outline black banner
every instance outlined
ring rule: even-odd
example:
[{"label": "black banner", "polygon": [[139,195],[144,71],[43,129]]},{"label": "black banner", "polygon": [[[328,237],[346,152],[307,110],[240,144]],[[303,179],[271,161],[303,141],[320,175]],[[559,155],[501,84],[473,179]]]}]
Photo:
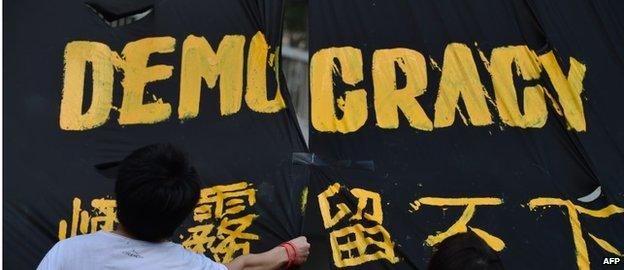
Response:
[{"label": "black banner", "polygon": [[313,236],[311,265],[305,269],[331,269],[349,267],[356,269],[406,269],[425,268],[433,246],[454,234],[472,230],[500,255],[507,269],[601,269],[605,259],[622,256],[624,249],[624,155],[624,133],[619,104],[623,97],[620,80],[623,76],[622,3],[614,1],[341,1],[319,0],[310,2],[310,68],[311,120],[310,151],[332,162],[313,168],[309,205],[306,214],[306,231]]},{"label": "black banner", "polygon": [[14,1],[5,3],[4,18],[4,206],[4,267],[12,269],[34,269],[50,247],[61,239],[98,230],[111,230],[116,222],[113,189],[114,180],[104,176],[113,172],[97,172],[94,165],[120,160],[134,149],[153,143],[170,142],[188,151],[204,182],[199,206],[173,240],[194,251],[204,253],[217,261],[226,262],[244,253],[264,251],[300,234],[302,216],[300,203],[303,186],[309,181],[303,167],[292,167],[292,153],[306,150],[290,107],[288,92],[279,68],[281,35],[282,1],[192,1],[88,1]]},{"label": "black banner", "polygon": [[[4,83],[4,266],[13,269],[33,269],[55,242],[76,235],[115,228],[114,168],[106,167],[140,146],[169,141],[188,151],[204,182],[199,205],[172,240],[223,263],[245,253],[263,251],[302,233],[309,237],[313,249],[304,269],[425,269],[434,246],[452,235],[471,230],[499,253],[507,269],[601,269],[624,253],[624,133],[620,103],[624,97],[619,80],[624,77],[624,3],[604,0],[535,1],[531,0],[433,1],[310,0],[310,152],[306,151],[280,68],[283,1],[274,0],[151,1],[83,1],[47,2],[28,0],[5,4]],[[237,229],[221,234],[217,228],[229,226]]]}]

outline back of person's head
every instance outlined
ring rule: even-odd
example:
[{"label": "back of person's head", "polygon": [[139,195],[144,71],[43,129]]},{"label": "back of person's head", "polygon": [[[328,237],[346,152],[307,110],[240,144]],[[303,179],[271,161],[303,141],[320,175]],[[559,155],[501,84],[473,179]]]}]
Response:
[{"label": "back of person's head", "polygon": [[500,270],[504,269],[501,261],[497,253],[491,248],[477,234],[470,230],[467,232],[454,235],[446,239],[437,245],[429,263],[428,270]]},{"label": "back of person's head", "polygon": [[157,242],[170,237],[194,208],[198,202],[200,193],[199,176],[189,161],[185,153],[170,144],[154,144],[135,150],[121,162],[115,187],[115,191],[117,203],[117,216],[120,223],[129,234],[140,240]]}]

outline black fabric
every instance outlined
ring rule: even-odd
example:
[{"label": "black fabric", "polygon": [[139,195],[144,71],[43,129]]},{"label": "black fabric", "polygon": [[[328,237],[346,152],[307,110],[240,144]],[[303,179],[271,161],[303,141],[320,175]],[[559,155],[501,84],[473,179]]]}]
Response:
[{"label": "black fabric", "polygon": [[[310,0],[310,54],[314,71],[314,55],[326,48],[351,46],[361,51],[363,77],[352,85],[341,80],[346,65],[334,61],[332,84],[337,118],[343,117],[344,94],[359,88],[366,92],[366,120],[363,126],[346,133],[320,131],[314,120],[320,112],[311,110],[310,152],[306,149],[292,110],[284,76],[267,65],[266,81],[269,99],[275,97],[278,84],[287,107],[281,111],[257,113],[245,101],[249,42],[258,31],[264,33],[272,54],[279,50],[282,34],[283,1],[274,0],[149,1],[123,2],[89,1],[119,18],[154,5],[151,14],[128,25],[109,27],[82,1],[51,2],[27,0],[7,2],[4,11],[4,122],[3,267],[14,269],[33,269],[59,237],[60,220],[72,224],[75,198],[81,199],[80,210],[97,217],[91,202],[103,198],[111,201],[117,161],[136,148],[152,143],[171,142],[187,151],[200,174],[205,188],[243,182],[252,183],[257,203],[245,211],[258,216],[246,231],[260,237],[250,241],[250,252],[260,252],[303,233],[312,242],[311,256],[302,269],[341,269],[335,258],[358,258],[362,251],[335,250],[331,243],[333,233],[345,228],[382,228],[389,234],[393,255],[357,261],[347,269],[425,269],[433,248],[425,241],[428,237],[445,231],[458,220],[467,206],[433,206],[417,200],[429,197],[444,199],[499,198],[498,205],[477,206],[467,226],[499,238],[506,244],[499,254],[507,269],[547,269],[606,268],[602,260],[616,256],[605,243],[624,253],[624,150],[624,132],[619,105],[623,97],[619,80],[624,77],[623,22],[624,6],[620,0],[575,0],[563,1],[501,0],[473,1],[430,0],[390,1],[356,0]],[[153,124],[119,125],[119,111],[114,108],[103,125],[83,130],[67,130],[59,123],[64,75],[64,51],[69,43],[77,41],[100,42],[119,54],[129,42],[166,35],[177,39],[173,52],[151,54],[147,65],[173,65],[171,78],[147,83],[143,102],[147,104],[159,99],[172,105],[170,118]],[[459,101],[452,125],[425,130],[412,128],[403,111],[398,111],[398,128],[383,128],[378,124],[372,69],[373,54],[380,49],[406,48],[421,53],[426,63],[427,85],[425,93],[415,98],[433,122],[441,74],[444,69],[444,51],[450,43],[466,44],[488,97],[487,106],[493,123],[475,127],[466,111],[466,103]],[[571,68],[571,57],[586,67],[581,97],[586,127],[584,132],[571,128],[566,115],[560,115],[550,99],[559,100],[550,76],[542,68],[539,79],[523,81],[517,66],[511,65],[520,111],[524,113],[523,87],[542,85],[551,97],[545,97],[548,118],[542,127],[520,128],[502,121],[487,63],[494,49],[524,44],[540,57],[552,51],[565,76]],[[243,95],[239,111],[222,116],[218,80],[212,90],[202,81],[199,116],[182,120],[178,114],[183,41],[190,35],[205,37],[215,51],[225,35],[244,35]],[[124,70],[114,70],[113,105],[119,110],[124,93]],[[84,80],[83,114],[91,103],[93,66],[87,65]],[[533,207],[528,203],[535,198],[553,198],[580,207],[570,210],[565,206]],[[344,209],[352,211],[327,227],[320,202],[327,196],[330,217]],[[379,194],[383,221],[374,218],[376,202],[370,199],[360,206],[362,196]],[[199,224],[190,218],[172,239],[179,242],[189,236],[188,229]],[[590,257],[583,258],[572,234],[577,229]],[[406,77],[396,63],[396,87],[405,87]],[[600,187],[600,197],[578,200]],[[380,241],[379,233],[361,242],[367,244]],[[577,213],[580,226],[572,226],[570,213]],[[338,245],[357,239],[352,235],[339,239]],[[311,108],[319,101],[312,86]],[[369,247],[363,253],[372,254],[384,248]],[[582,209],[601,210],[599,214],[581,213]],[[273,67],[280,62],[268,59]]]},{"label": "black fabric", "polygon": [[[601,209],[609,205],[624,206],[624,158],[622,147],[624,136],[620,103],[623,97],[620,80],[623,76],[622,1],[498,1],[346,1],[310,0],[310,40],[311,73],[315,68],[314,56],[326,48],[353,47],[361,50],[363,78],[352,85],[341,80],[346,64],[334,59],[333,97],[344,101],[345,93],[361,89],[366,91],[368,118],[362,127],[347,133],[319,131],[319,127],[311,124],[310,151],[320,156],[340,160],[373,160],[375,172],[332,167],[313,167],[310,194],[319,194],[337,181],[344,189],[361,188],[381,194],[383,210],[383,225],[392,236],[399,261],[394,264],[382,259],[362,263],[348,269],[425,269],[432,250],[425,242],[428,236],[445,231],[457,221],[466,207],[452,206],[422,206],[417,210],[410,206],[415,200],[425,197],[458,198],[487,197],[502,198],[503,204],[494,206],[478,206],[468,226],[481,229],[503,240],[506,246],[500,253],[506,269],[577,269],[576,250],[566,206],[529,209],[528,201],[540,197],[559,198],[589,209]],[[564,117],[559,116],[546,98],[548,117],[542,128],[524,128],[509,126],[500,120],[495,101],[487,103],[494,123],[483,126],[465,124],[456,110],[453,125],[428,131],[412,128],[403,113],[399,110],[399,125],[397,129],[379,127],[376,118],[372,69],[373,53],[379,49],[407,48],[421,53],[426,60],[427,92],[415,98],[433,122],[445,49],[449,43],[462,43],[469,47],[483,85],[490,98],[495,96],[490,75],[479,53],[489,59],[494,48],[525,44],[539,56],[552,50],[565,75],[570,68],[569,58],[573,57],[586,66],[582,97],[587,131],[576,131],[568,128]],[[587,233],[605,240],[621,252],[624,248],[624,217],[621,212],[604,219],[578,213],[592,269],[602,269],[604,257],[617,257],[596,244]],[[347,223],[324,229],[317,198],[311,195],[306,215],[306,230],[313,240],[310,262],[304,269],[336,269],[328,234],[336,229],[355,224],[357,220],[341,221]],[[548,76],[543,69],[539,80],[524,83],[519,74],[513,77],[521,109],[523,103],[522,88],[539,83],[557,98]],[[353,212],[357,207],[352,195],[343,192],[334,199],[347,205]],[[600,185],[603,194],[591,203],[577,200],[595,190]],[[405,76],[397,72],[397,87],[405,87]],[[318,100],[314,98],[314,78],[311,74],[311,108]],[[343,116],[342,105],[334,100],[338,120]],[[460,99],[458,107],[467,118],[465,104]],[[342,252],[343,258],[358,256]]]},{"label": "black fabric", "polygon": [[115,1],[91,0],[89,1],[85,1],[85,3],[95,9],[100,13],[110,20],[115,20],[124,17],[137,14],[148,10],[153,7],[156,1],[152,0],[134,1]]},{"label": "black fabric", "polygon": [[[215,51],[225,35],[243,35],[245,39],[244,57],[246,74],[248,48],[251,38],[259,31],[263,32],[270,47],[270,53],[275,53],[280,44],[283,1],[156,1],[153,12],[134,23],[114,28],[109,27],[82,1],[14,1],[5,3],[4,16],[4,156],[4,216],[3,265],[9,269],[34,269],[45,254],[58,240],[59,220],[72,221],[72,199],[81,198],[81,208],[94,215],[91,200],[101,198],[113,199],[113,188],[115,171],[114,165],[101,167],[99,172],[93,166],[120,160],[133,150],[152,143],[170,142],[188,152],[203,181],[203,187],[248,181],[256,191],[256,203],[248,213],[259,215],[245,232],[256,234],[261,239],[250,241],[251,252],[264,251],[300,234],[302,216],[300,202],[301,190],[308,180],[306,168],[293,166],[291,162],[292,153],[306,150],[291,107],[287,89],[280,71],[277,77],[267,64],[268,99],[274,99],[278,79],[287,108],[273,113],[260,113],[250,110],[243,98],[240,110],[232,115],[220,116],[219,85],[210,90],[202,81],[200,111],[196,118],[180,120],[177,113],[180,91],[181,53],[184,40],[190,35],[205,37]],[[148,67],[161,64],[174,66],[169,79],[147,83],[144,103],[154,102],[152,94],[171,104],[172,114],[167,120],[154,124],[120,125],[118,121],[119,113],[113,109],[105,125],[82,131],[60,129],[59,118],[64,71],[64,49],[68,43],[79,40],[101,42],[120,54],[127,43],[149,37],[171,36],[176,39],[175,50],[170,53],[154,53],[149,58]],[[124,87],[120,84],[125,74],[117,69],[113,86],[114,106],[119,107]],[[83,113],[91,102],[92,68],[87,64]],[[188,235],[187,228],[198,224],[190,218],[172,239],[179,242],[179,235]]]},{"label": "black fabric", "polygon": [[[538,1],[527,1],[539,22],[549,42],[561,55],[570,55],[582,59],[588,67],[588,74],[585,79],[586,115],[588,124],[594,127],[590,132],[576,134],[580,143],[584,157],[611,201],[620,205],[624,204],[624,157],[624,126],[620,116],[618,99],[623,96],[618,83],[624,74],[624,51],[621,45],[624,41],[623,22],[624,3],[620,1],[586,1],[576,0],[565,3],[550,3]],[[566,10],[555,14],[553,10]]]}]

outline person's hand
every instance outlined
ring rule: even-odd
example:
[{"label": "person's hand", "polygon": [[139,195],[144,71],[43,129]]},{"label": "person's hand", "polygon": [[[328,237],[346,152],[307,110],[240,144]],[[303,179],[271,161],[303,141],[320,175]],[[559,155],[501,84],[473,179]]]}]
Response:
[{"label": "person's hand", "polygon": [[283,243],[266,252],[255,254],[249,254],[243,255],[226,264],[226,268],[229,270],[246,270],[253,269],[272,270],[289,268],[295,265],[299,265],[305,262],[308,258],[310,245],[307,241],[306,237],[300,236]]},{"label": "person's hand", "polygon": [[307,259],[309,254],[310,245],[307,240],[306,236],[301,236],[288,241],[292,246],[293,247],[295,252],[294,251],[295,257],[293,262],[296,266],[297,265],[304,263]]}]

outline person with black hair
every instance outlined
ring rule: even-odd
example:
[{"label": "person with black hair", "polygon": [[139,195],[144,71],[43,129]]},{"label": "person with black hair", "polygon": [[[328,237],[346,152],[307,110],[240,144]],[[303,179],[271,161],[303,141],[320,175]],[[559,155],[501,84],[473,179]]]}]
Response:
[{"label": "person with black hair", "polygon": [[428,270],[504,270],[502,262],[496,252],[472,230],[468,230],[468,232],[456,234],[447,238],[433,248],[435,249],[429,263]]},{"label": "person with black hair", "polygon": [[305,237],[301,236],[263,253],[243,255],[225,265],[217,263],[202,255],[186,250],[180,245],[168,240],[197,205],[200,195],[199,176],[185,154],[170,144],[154,144],[135,150],[120,163],[115,188],[119,226],[112,232],[101,231],[96,233],[72,237],[57,243],[46,255],[37,268],[42,270],[55,269],[75,270],[92,269],[155,269],[250,270],[271,270],[301,264],[307,260],[310,246]]}]

